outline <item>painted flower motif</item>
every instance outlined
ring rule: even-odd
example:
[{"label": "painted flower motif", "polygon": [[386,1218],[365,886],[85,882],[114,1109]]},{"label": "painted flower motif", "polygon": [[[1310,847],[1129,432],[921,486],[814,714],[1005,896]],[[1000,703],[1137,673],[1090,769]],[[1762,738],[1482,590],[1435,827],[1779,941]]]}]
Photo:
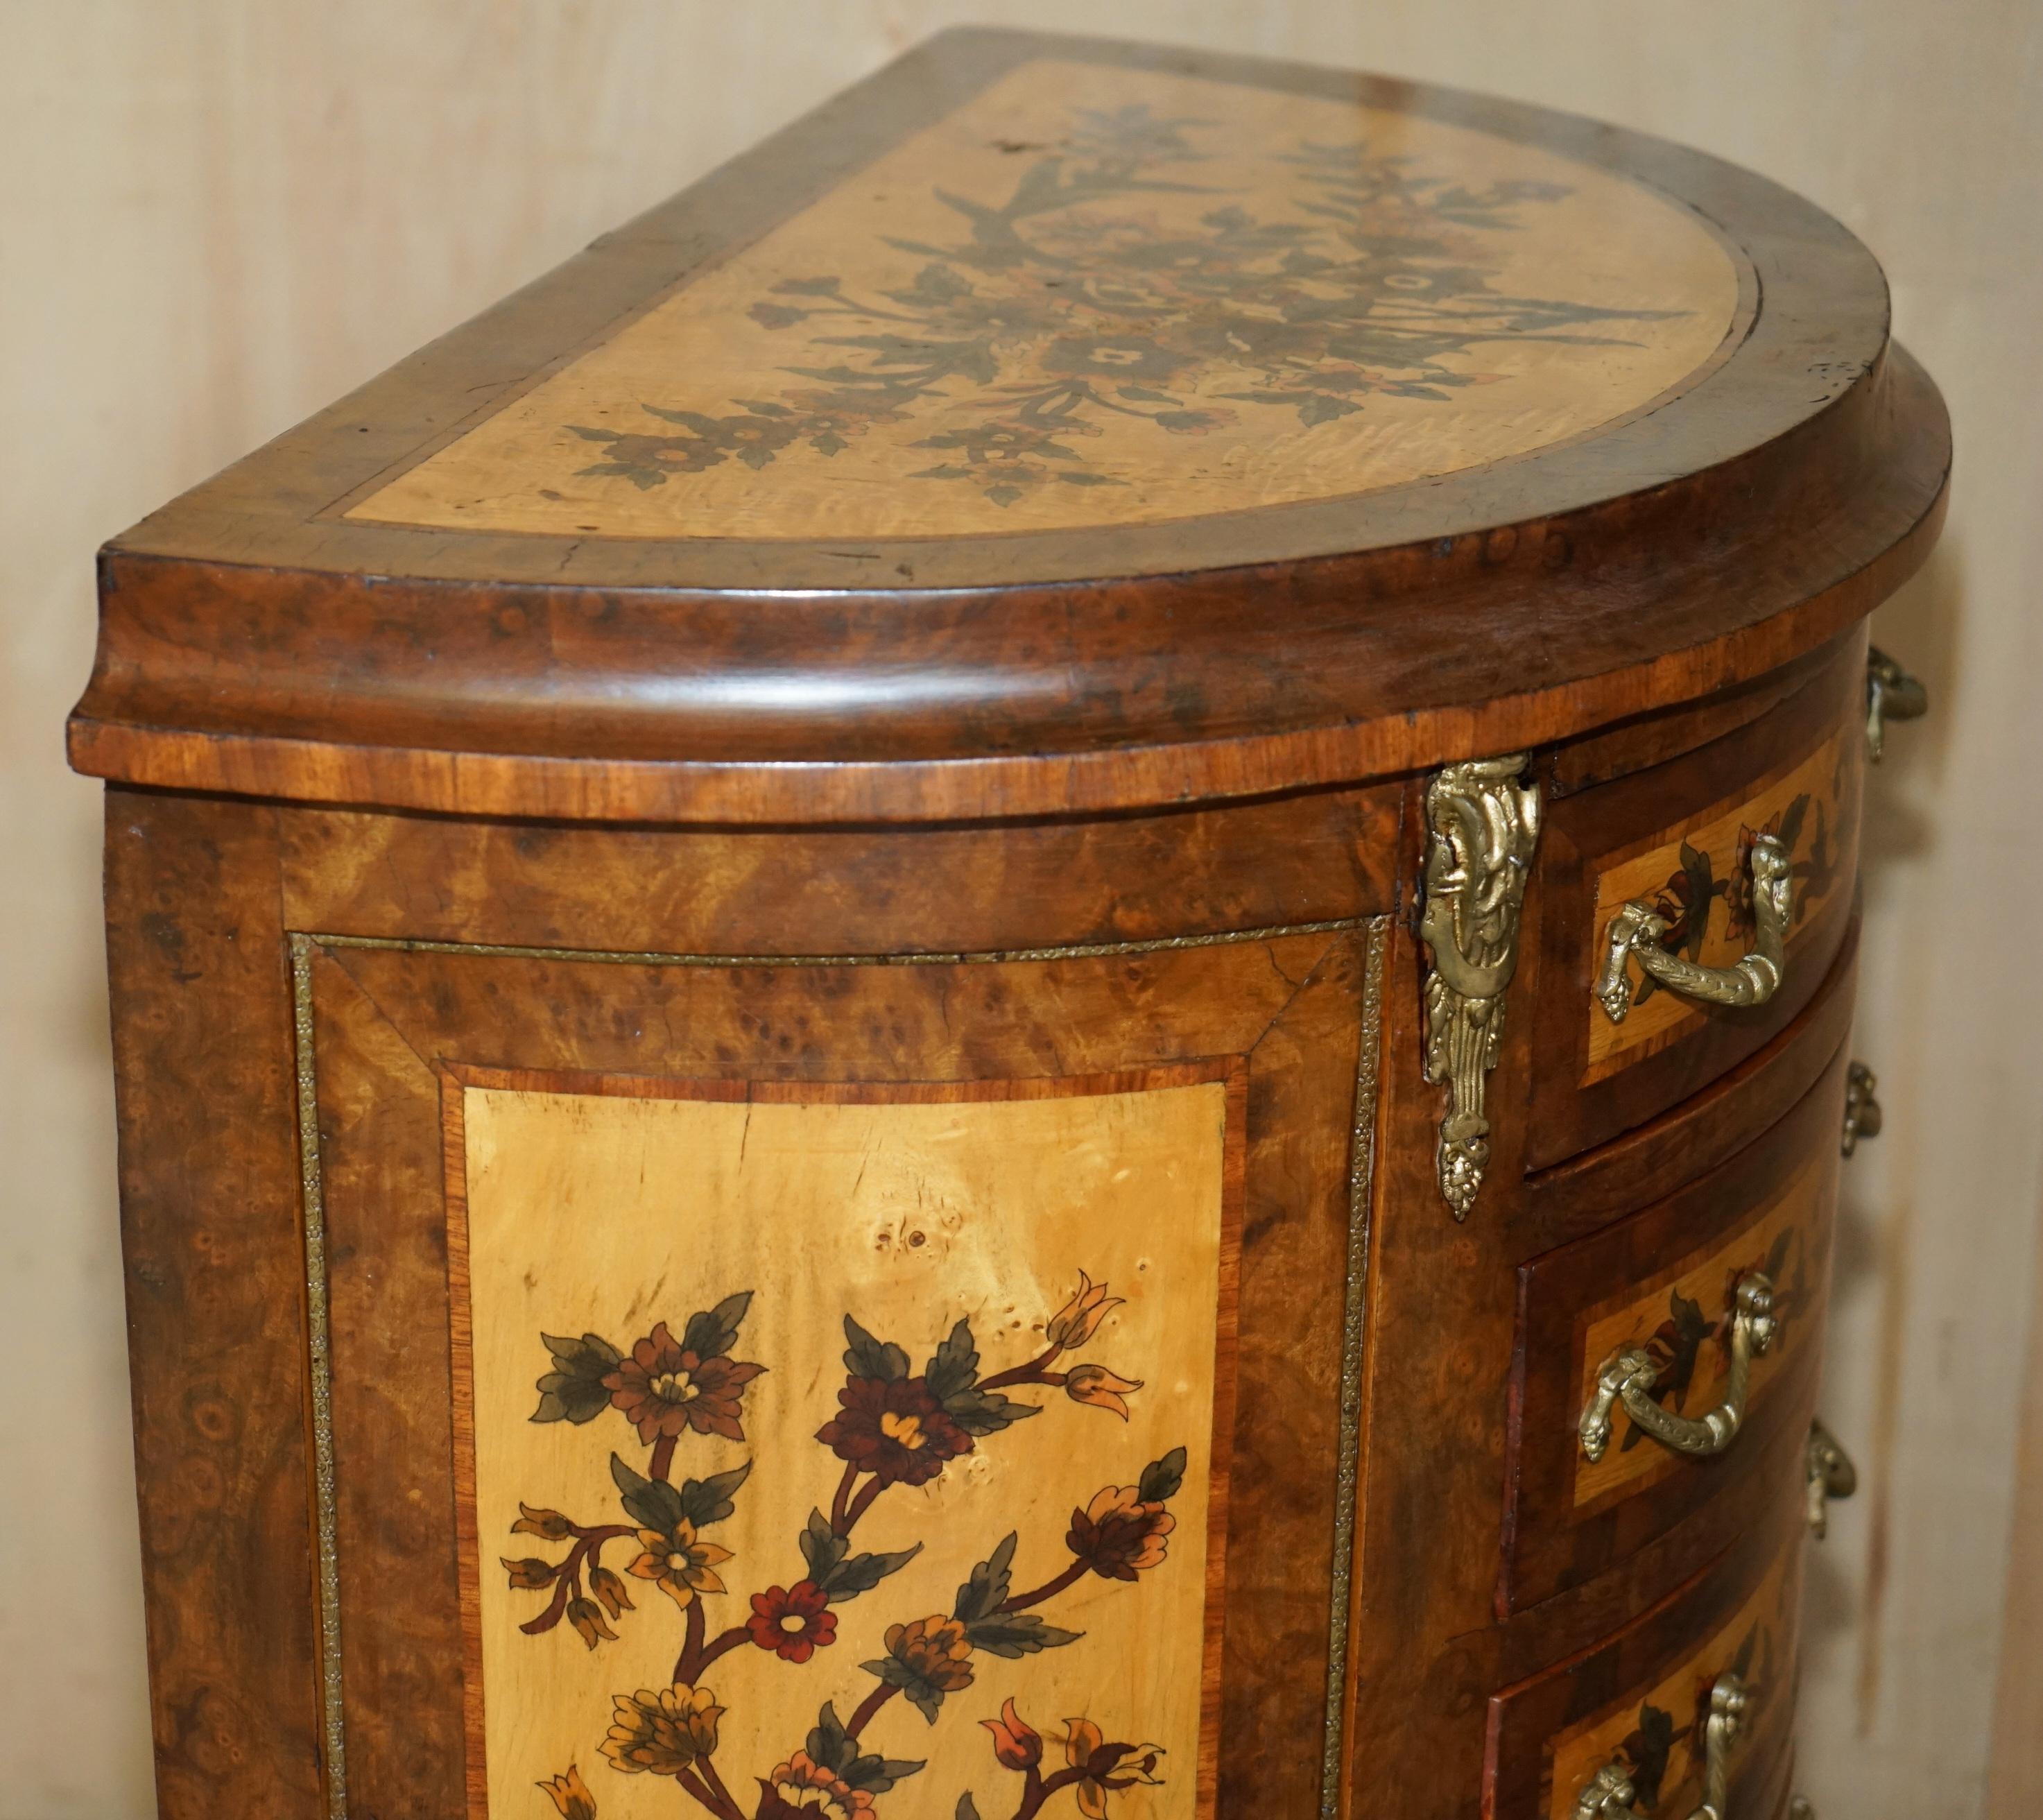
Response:
[{"label": "painted flower motif", "polygon": [[677,1776],[717,1749],[718,1723],[723,1712],[709,1690],[677,1684],[669,1688],[614,1696],[613,1720],[600,1749],[619,1772]]},{"label": "painted flower motif", "polygon": [[616,1641],[616,1634],[608,1624],[603,1608],[592,1600],[583,1596],[570,1599],[565,1611],[569,1622],[592,1651],[597,1647],[599,1640]]},{"label": "painted flower motif", "polygon": [[937,1693],[955,1692],[972,1684],[974,1676],[969,1659],[972,1650],[964,1623],[954,1618],[934,1615],[909,1623],[891,1626],[884,1634],[887,1655]]},{"label": "painted flower motif", "polygon": [[1191,363],[1193,357],[1172,351],[1146,337],[1107,335],[1060,338],[1050,343],[1041,356],[1041,367],[1048,372],[1094,374],[1126,380],[1157,380],[1167,378]]},{"label": "painted flower motif", "polygon": [[1105,1742],[1101,1730],[1090,1720],[1076,1718],[1068,1721],[1066,1747],[1069,1766],[1084,1773],[1073,1787],[1078,1805],[1088,1820],[1105,1820],[1109,1792],[1139,1785],[1160,1786],[1163,1778],[1156,1772],[1164,1750],[1151,1744],[1133,1745]]},{"label": "painted flower motif", "polygon": [[563,1820],[596,1820],[596,1805],[579,1774],[577,1767],[571,1764],[564,1775],[540,1780],[536,1786],[550,1798]]},{"label": "painted flower motif", "polygon": [[794,1816],[826,1817],[826,1820],[859,1820],[873,1812],[873,1797],[868,1791],[853,1788],[838,1774],[814,1760],[806,1751],[796,1751],[789,1760],[774,1769],[770,1781],[761,1781],[761,1800],[757,1812],[758,1820],[787,1820]]},{"label": "painted flower motif", "polygon": [[551,1584],[556,1576],[556,1569],[554,1565],[538,1557],[521,1558],[499,1557],[508,1573],[508,1584],[512,1589],[538,1590]]},{"label": "painted flower motif", "polygon": [[891,1380],[853,1377],[838,1394],[841,1412],[818,1431],[815,1438],[849,1464],[874,1474],[881,1485],[924,1484],[937,1476],[949,1460],[973,1450],[973,1438],[948,1415],[922,1376]]},{"label": "painted flower motif", "polygon": [[1136,1486],[1102,1488],[1084,1511],[1074,1510],[1066,1543],[1075,1556],[1100,1576],[1130,1581],[1166,1559],[1167,1537],[1175,1527],[1175,1519],[1161,1503],[1140,1501]]},{"label": "painted flower motif", "polygon": [[598,1565],[590,1569],[589,1581],[590,1591],[601,1603],[609,1616],[614,1618],[623,1611],[636,1609],[623,1580],[611,1569]]},{"label": "painted flower motif", "polygon": [[558,1542],[567,1540],[572,1533],[572,1525],[565,1515],[554,1510],[535,1508],[519,1501],[520,1518],[511,1526],[511,1534],[529,1534],[548,1541]]},{"label": "painted flower motif", "polygon": [[1005,1767],[1021,1772],[1033,1769],[1040,1764],[1044,1749],[1041,1735],[1020,1718],[1012,1698],[1004,1702],[1000,1719],[979,1722],[992,1734],[996,1759]]},{"label": "painted flower motif", "polygon": [[772,1586],[764,1593],[751,1595],[752,1617],[747,1621],[747,1631],[756,1646],[774,1652],[780,1659],[797,1663],[807,1662],[817,1649],[834,1642],[838,1619],[827,1608],[829,1599],[812,1580],[803,1580],[791,1588]]},{"label": "painted flower motif", "polygon": [[1046,1324],[1045,1338],[1050,1345],[1060,1351],[1071,1350],[1086,1343],[1113,1308],[1123,1304],[1125,1299],[1110,1296],[1106,1283],[1094,1284],[1086,1273],[1080,1271],[1079,1290]]},{"label": "painted flower motif", "polygon": [[720,1355],[704,1358],[682,1348],[663,1321],[601,1380],[611,1392],[611,1401],[636,1427],[641,1441],[649,1445],[664,1437],[677,1437],[688,1429],[740,1441],[745,1438],[741,1418],[743,1387],[765,1371],[762,1365]]},{"label": "painted flower motif", "polygon": [[1071,1369],[1065,1378],[1066,1394],[1074,1401],[1083,1405],[1108,1409],[1127,1421],[1129,1413],[1125,1397],[1144,1387],[1141,1380],[1126,1380],[1104,1366],[1084,1363]]},{"label": "painted flower motif", "polygon": [[732,1557],[730,1550],[699,1538],[694,1524],[683,1519],[669,1533],[646,1528],[637,1532],[644,1552],[629,1565],[631,1574],[653,1581],[683,1609],[692,1603],[698,1593],[722,1593],[726,1588],[712,1569]]}]

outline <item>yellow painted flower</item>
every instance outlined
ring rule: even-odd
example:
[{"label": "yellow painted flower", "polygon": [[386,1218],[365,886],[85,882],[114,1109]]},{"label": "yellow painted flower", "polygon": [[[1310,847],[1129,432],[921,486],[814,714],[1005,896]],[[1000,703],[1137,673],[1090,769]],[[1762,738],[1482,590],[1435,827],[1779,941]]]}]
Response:
[{"label": "yellow painted flower", "polygon": [[972,1683],[971,1647],[964,1624],[953,1618],[936,1615],[891,1626],[885,1632],[885,1645],[889,1654],[939,1692],[954,1692]]},{"label": "yellow painted flower", "polygon": [[1156,1771],[1164,1753],[1161,1747],[1149,1744],[1132,1745],[1106,1742],[1100,1728],[1088,1719],[1075,1718],[1067,1721],[1067,1757],[1071,1768],[1084,1772],[1073,1787],[1080,1810],[1090,1820],[1106,1820],[1108,1792],[1138,1785],[1161,1786],[1163,1779]]},{"label": "yellow painted flower", "polygon": [[709,1690],[677,1684],[666,1690],[641,1690],[634,1695],[614,1696],[614,1718],[600,1749],[617,1769],[623,1772],[677,1776],[716,1750],[719,1722],[723,1711]]},{"label": "yellow painted flower", "polygon": [[571,1765],[563,1776],[542,1780],[536,1785],[550,1797],[563,1820],[596,1820],[596,1807],[594,1799],[579,1776],[577,1766]]},{"label": "yellow painted flower", "polygon": [[510,1526],[512,1534],[530,1534],[552,1542],[566,1541],[573,1530],[569,1520],[561,1512],[548,1508],[535,1508],[519,1501],[520,1518]]},{"label": "yellow painted flower", "polygon": [[1081,1270],[1079,1288],[1074,1296],[1047,1323],[1044,1334],[1050,1345],[1060,1350],[1071,1350],[1087,1342],[1112,1308],[1123,1304],[1124,1298],[1110,1296],[1106,1283],[1094,1284],[1087,1274]]},{"label": "yellow painted flower", "polygon": [[595,1601],[579,1596],[569,1601],[565,1613],[570,1624],[592,1651],[597,1647],[599,1638],[613,1641],[617,1638],[606,1620],[603,1609]]},{"label": "yellow painted flower", "polygon": [[1073,1400],[1083,1405],[1109,1409],[1127,1421],[1129,1413],[1125,1397],[1144,1387],[1141,1381],[1126,1380],[1102,1365],[1084,1364],[1073,1368],[1066,1377],[1066,1394]]},{"label": "yellow painted flower", "polygon": [[699,1538],[694,1525],[684,1519],[669,1532],[641,1529],[638,1537],[644,1551],[628,1568],[631,1574],[654,1582],[684,1610],[693,1602],[698,1592],[724,1592],[726,1587],[712,1568],[733,1557],[730,1550]]}]

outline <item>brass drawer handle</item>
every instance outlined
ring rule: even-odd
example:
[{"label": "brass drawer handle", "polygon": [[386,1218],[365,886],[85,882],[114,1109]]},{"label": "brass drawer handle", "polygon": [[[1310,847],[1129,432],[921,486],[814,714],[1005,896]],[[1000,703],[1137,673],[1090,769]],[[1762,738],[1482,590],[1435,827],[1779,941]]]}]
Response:
[{"label": "brass drawer handle", "polygon": [[1884,754],[1885,725],[1888,720],[1903,720],[1921,717],[1927,712],[1928,699],[1925,686],[1892,658],[1876,647],[1869,647],[1867,662],[1867,716],[1865,734],[1869,760],[1878,763]]},{"label": "brass drawer handle", "polygon": [[1862,1063],[1854,1060],[1849,1065],[1841,1149],[1842,1156],[1851,1158],[1861,1141],[1879,1135],[1884,1119],[1876,1095],[1877,1079],[1872,1071]]},{"label": "brass drawer handle", "polygon": [[1631,958],[1663,987],[1708,1004],[1727,1006],[1761,1005],[1773,996],[1784,977],[1786,938],[1792,917],[1792,882],[1789,850],[1777,837],[1763,834],[1754,839],[1750,854],[1756,931],[1756,949],[1727,969],[1701,966],[1661,948],[1658,939],[1670,925],[1646,905],[1635,900],[1626,903],[1610,922],[1607,958],[1596,989],[1597,998],[1613,1023],[1622,1023],[1631,1008],[1631,996],[1626,963]]},{"label": "brass drawer handle", "polygon": [[[1704,1734],[1704,1802],[1689,1814],[1687,1820],[1724,1820],[1731,1750],[1742,1730],[1749,1696],[1744,1681],[1734,1672],[1727,1671],[1711,1683]],[[1611,1758],[1579,1791],[1573,1820],[1638,1820],[1635,1789],[1628,1765],[1622,1757]]]},{"label": "brass drawer handle", "polygon": [[1740,1430],[1747,1407],[1751,1361],[1769,1350],[1777,1329],[1772,1311],[1773,1285],[1767,1277],[1755,1270],[1740,1277],[1734,1292],[1729,1374],[1723,1402],[1697,1419],[1665,1411],[1650,1395],[1661,1373],[1661,1363],[1647,1348],[1632,1346],[1621,1349],[1605,1361],[1598,1373],[1596,1388],[1577,1425],[1583,1453],[1592,1463],[1600,1461],[1611,1440],[1613,1408],[1620,1401],[1634,1424],[1677,1452],[1692,1456],[1715,1455],[1727,1448]]},{"label": "brass drawer handle", "polygon": [[1711,1687],[1708,1721],[1705,1726],[1705,1760],[1703,1803],[1688,1816],[1688,1820],[1725,1820],[1731,1753],[1742,1729],[1749,1696],[1742,1679],[1734,1672],[1727,1672],[1718,1676]]},{"label": "brass drawer handle", "polygon": [[1580,1791],[1573,1820],[1615,1820],[1620,1815],[1636,1820],[1635,1791],[1627,1766],[1621,1758],[1615,1758],[1604,1766]]},{"label": "brass drawer handle", "polygon": [[1806,1517],[1809,1529],[1819,1541],[1826,1535],[1828,1501],[1851,1497],[1857,1489],[1857,1476],[1854,1465],[1840,1444],[1820,1421],[1814,1421],[1811,1427],[1806,1453],[1807,1491]]}]

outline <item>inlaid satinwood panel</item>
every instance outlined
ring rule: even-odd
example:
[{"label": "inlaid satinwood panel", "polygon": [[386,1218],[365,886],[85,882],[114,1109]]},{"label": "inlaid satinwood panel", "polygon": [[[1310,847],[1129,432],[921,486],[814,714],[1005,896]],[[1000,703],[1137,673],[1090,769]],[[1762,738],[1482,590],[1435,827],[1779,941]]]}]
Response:
[{"label": "inlaid satinwood panel", "polygon": [[1478,467],[1593,430],[1691,379],[1722,347],[1739,307],[1740,267],[1703,217],[1643,185],[1524,142],[1381,107],[1159,71],[1046,58],[1023,63],[712,268],[608,330],[496,412],[347,507],[352,520],[610,537],[927,536],[1145,523],[1340,496]]},{"label": "inlaid satinwood panel", "polygon": [[1374,1068],[1369,923],[1198,940],[891,962],[646,957],[301,936],[296,950],[317,1117],[314,1238],[330,1284],[330,1737],[358,1809],[540,1816],[570,1768],[610,1819],[720,1806],[719,1779],[751,1813],[763,1779],[790,1799],[817,1763],[906,1820],[1011,1813],[1026,1791],[979,1723],[1014,1710],[1041,1733],[1063,1803],[1110,1772],[1118,1807],[1144,1820],[1200,1820],[1238,1801],[1313,1810],[1344,1724],[1357,1331],[1350,1322]]},{"label": "inlaid satinwood panel", "polygon": [[[1198,1066],[1138,1077],[1004,1084],[1005,1089],[768,1087],[465,1074],[449,1089],[454,1253],[470,1319],[456,1307],[457,1433],[473,1437],[464,1505],[479,1541],[463,1572],[481,1645],[469,1664],[471,1746],[486,1757],[486,1813],[533,1814],[535,1784],[575,1769],[600,1792],[605,1820],[651,1820],[674,1812],[673,1765],[688,1787],[766,1777],[795,1806],[860,1754],[920,1762],[894,1789],[872,1768],[848,1777],[895,1814],[948,1820],[967,1792],[985,1814],[1010,1811],[1022,1792],[977,1725],[1011,1699],[1023,1717],[1053,1732],[1075,1717],[1131,1748],[1121,1810],[1136,1818],[1212,1813],[1225,1555],[1226,1458],[1211,1442],[1232,1432],[1243,1073]],[[706,1761],[651,1735],[645,1772],[613,1723],[613,1699],[680,1678],[719,1709]],[[861,1750],[810,1771],[797,1758],[826,1698]],[[969,1607],[958,1596],[991,1559],[999,1584]],[[647,1508],[690,1510],[648,1528]]]}]

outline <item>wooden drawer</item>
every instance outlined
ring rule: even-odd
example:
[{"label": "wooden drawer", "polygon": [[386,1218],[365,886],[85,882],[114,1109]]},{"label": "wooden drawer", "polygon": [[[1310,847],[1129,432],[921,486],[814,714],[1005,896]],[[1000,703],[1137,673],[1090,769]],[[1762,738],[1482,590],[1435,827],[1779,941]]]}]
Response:
[{"label": "wooden drawer", "polygon": [[1761,1820],[1784,1800],[1791,1758],[1803,1536],[1793,1500],[1770,1499],[1765,1523],[1670,1596],[1604,1641],[1497,1695],[1490,1703],[1486,1820],[1575,1820],[1584,1790],[1609,1765],[1631,1783],[1635,1800],[1629,1810],[1614,1803],[1607,1811],[1685,1820],[1704,1800],[1712,1689],[1726,1674],[1737,1676],[1746,1690],[1742,1714],[1723,1754],[1728,1773],[1723,1820]]},{"label": "wooden drawer", "polygon": [[[1760,1480],[1796,1472],[1815,1394],[1828,1279],[1846,1058],[1842,1049],[1793,1110],[1734,1158],[1646,1210],[1539,1257],[1522,1268],[1500,1608],[1519,1611],[1600,1573],[1692,1518],[1692,1545],[1673,1551],[1671,1571],[1679,1574],[1706,1556],[1766,1493]],[[1737,1432],[1719,1453],[1685,1453],[1639,1426],[1621,1399],[1608,1404],[1608,1434],[1593,1461],[1581,1427],[1607,1366],[1629,1348],[1651,1359],[1655,1380],[1642,1394],[1668,1412],[1692,1420],[1724,1406],[1731,1386],[1739,1292],[1758,1273],[1771,1287],[1769,1342],[1752,1358]]]},{"label": "wooden drawer", "polygon": [[[1862,647],[1852,640],[1810,682],[1759,719],[1680,758],[1554,801],[1548,815],[1527,916],[1535,925],[1536,1046],[1543,1062],[1532,1082],[1525,1166],[1543,1169],[1656,1116],[1765,1045],[1807,1005],[1841,949],[1853,910],[1864,752]],[[1628,901],[1651,906],[1669,923],[1661,945],[1705,966],[1728,966],[1754,945],[1753,895],[1748,858],[1756,835],[1773,833],[1789,849],[1794,900],[1783,983],[1767,1004],[1738,1009],[1707,1005],[1661,986],[1628,962],[1629,1007],[1620,1023],[1609,1016],[1596,996],[1613,919]]]}]

